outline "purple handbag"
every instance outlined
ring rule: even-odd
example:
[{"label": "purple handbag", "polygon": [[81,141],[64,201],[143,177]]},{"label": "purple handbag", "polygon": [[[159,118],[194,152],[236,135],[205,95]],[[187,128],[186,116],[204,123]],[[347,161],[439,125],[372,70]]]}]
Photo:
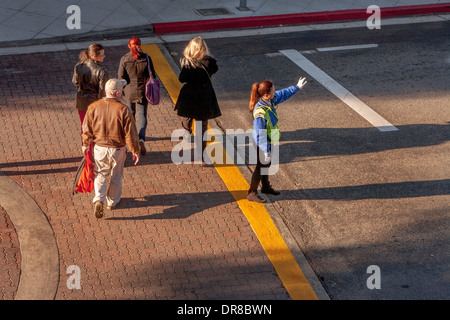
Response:
[{"label": "purple handbag", "polygon": [[151,105],[155,105],[159,104],[160,100],[160,82],[159,80],[152,77],[152,73],[150,67],[150,63],[148,55],[146,55],[147,59],[148,66],[149,72],[149,76],[150,76],[146,83],[145,88],[145,95],[148,101]]}]

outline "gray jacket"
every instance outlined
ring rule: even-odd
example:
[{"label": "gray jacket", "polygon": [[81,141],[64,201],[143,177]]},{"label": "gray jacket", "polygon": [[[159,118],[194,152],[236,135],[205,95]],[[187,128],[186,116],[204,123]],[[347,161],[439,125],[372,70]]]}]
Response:
[{"label": "gray jacket", "polygon": [[[128,84],[124,87],[124,99],[129,103],[147,103],[145,95],[145,85],[150,76],[149,69],[147,61],[146,54],[142,52],[137,60],[134,60],[130,51],[121,58],[118,71],[118,78],[126,80]],[[156,74],[151,59],[149,55],[150,68],[153,78],[156,78]]]}]

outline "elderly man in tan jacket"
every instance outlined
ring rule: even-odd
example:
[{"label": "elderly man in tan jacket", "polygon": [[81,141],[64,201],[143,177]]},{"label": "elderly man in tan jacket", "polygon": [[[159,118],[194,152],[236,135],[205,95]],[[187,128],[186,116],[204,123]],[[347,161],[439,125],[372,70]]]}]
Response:
[{"label": "elderly man in tan jacket", "polygon": [[[106,201],[107,209],[112,209],[116,207],[121,199],[123,172],[126,155],[126,146],[133,154],[133,158],[135,166],[140,160],[140,149],[138,135],[134,119],[130,109],[124,104],[121,101],[123,86],[126,85],[126,81],[117,79],[111,79],[107,81],[105,88],[106,97],[99,100],[91,104],[88,108],[82,127],[83,153],[93,141],[95,144],[94,151],[94,170],[95,174],[94,187],[95,194],[93,199],[94,207],[94,216],[97,218],[102,218],[104,214],[104,210],[103,206]],[[107,179],[110,175],[110,182],[107,187]]]}]

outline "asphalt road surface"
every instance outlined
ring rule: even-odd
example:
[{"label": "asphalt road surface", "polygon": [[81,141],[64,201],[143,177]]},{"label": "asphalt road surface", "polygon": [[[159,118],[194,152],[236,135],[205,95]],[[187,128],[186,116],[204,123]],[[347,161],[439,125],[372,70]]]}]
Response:
[{"label": "asphalt road surface", "polygon": [[[219,72],[212,78],[223,114],[218,121],[223,129],[246,129],[252,128],[252,120],[247,108],[251,84],[272,79],[277,89],[296,84],[299,77],[305,76],[308,82],[304,89],[278,107],[281,136],[280,149],[280,171],[270,178],[273,186],[283,192],[278,196],[269,196],[272,206],[282,218],[307,258],[331,299],[450,299],[450,159],[450,24],[445,22],[382,26],[381,30],[362,28],[335,29],[231,38],[208,39],[207,43],[219,66]],[[187,41],[166,44],[177,64]],[[390,125],[386,131],[373,120],[372,113]],[[287,52],[303,58],[302,63],[287,56]],[[368,117],[359,113],[362,109],[370,111]],[[307,70],[305,62],[314,68]]]}]

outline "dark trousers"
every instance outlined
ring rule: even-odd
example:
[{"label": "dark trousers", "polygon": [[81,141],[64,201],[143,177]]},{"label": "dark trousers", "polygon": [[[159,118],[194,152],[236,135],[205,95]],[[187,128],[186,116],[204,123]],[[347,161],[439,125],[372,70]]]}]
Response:
[{"label": "dark trousers", "polygon": [[[201,130],[202,134],[202,161],[203,159],[203,153],[206,147],[206,142],[204,138],[203,137],[208,128],[208,120],[205,120],[195,119],[196,121],[200,121],[202,122],[202,126]],[[182,117],[182,127],[186,130],[191,134],[192,134],[192,126],[194,119],[195,118],[190,118]]]},{"label": "dark trousers", "polygon": [[261,168],[266,168],[270,167],[271,163],[271,162],[265,164],[261,162],[261,158],[265,159],[264,158],[264,153],[258,146],[257,149],[257,163],[254,171],[252,175],[249,192],[256,192],[261,181],[263,186],[270,186],[269,179],[268,175],[265,175],[261,174]]}]

